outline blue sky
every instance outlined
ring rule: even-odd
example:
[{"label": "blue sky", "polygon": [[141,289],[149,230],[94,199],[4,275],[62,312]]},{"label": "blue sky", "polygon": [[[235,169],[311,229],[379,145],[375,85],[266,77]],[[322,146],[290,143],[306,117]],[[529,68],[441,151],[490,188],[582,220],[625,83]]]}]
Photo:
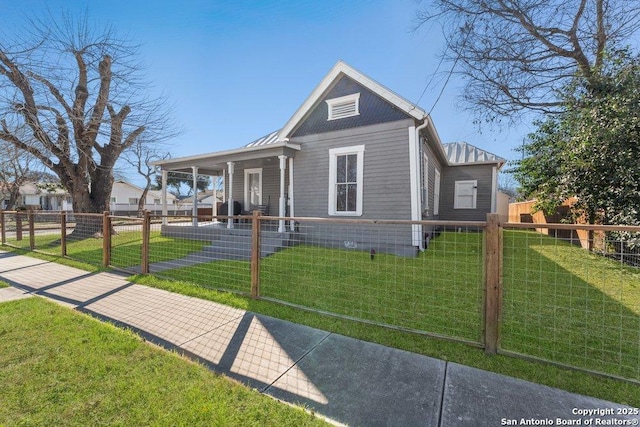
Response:
[{"label": "blue sky", "polygon": [[[0,27],[20,28],[26,17],[50,9],[55,14],[63,8],[80,15],[87,9],[90,20],[101,26],[111,25],[121,34],[140,44],[143,63],[147,65],[146,75],[154,85],[149,91],[166,94],[175,108],[175,118],[185,132],[173,141],[169,149],[174,157],[198,154],[239,147],[283,126],[323,77],[338,60],[343,60],[400,95],[430,111],[444,84],[443,78],[437,78],[427,85],[439,62],[437,54],[444,48],[439,26],[411,31],[419,4],[416,0],[322,1],[288,0],[275,1],[159,0],[102,0],[78,1],[0,0]],[[471,115],[458,106],[462,83],[454,78],[450,81],[432,112],[433,119],[443,142],[466,141],[508,159],[518,157],[512,149],[520,144],[529,129],[527,125],[499,131],[486,128],[479,132]],[[441,70],[447,71],[451,65],[445,64]]]}]

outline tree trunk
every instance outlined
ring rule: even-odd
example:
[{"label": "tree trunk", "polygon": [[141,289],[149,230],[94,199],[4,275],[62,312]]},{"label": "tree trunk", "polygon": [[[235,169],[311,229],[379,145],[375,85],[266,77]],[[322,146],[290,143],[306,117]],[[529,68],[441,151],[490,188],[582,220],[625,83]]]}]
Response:
[{"label": "tree trunk", "polygon": [[10,190],[8,203],[6,208],[9,210],[15,210],[17,206],[17,202],[19,197],[19,185],[15,183],[11,183],[13,184],[10,184]]},{"label": "tree trunk", "polygon": [[[101,213],[109,210],[109,199],[113,178],[109,181],[109,177],[103,177],[105,180],[95,181],[98,183],[90,187],[81,179],[74,179],[72,185],[67,186],[72,197],[73,201],[72,205],[76,222],[76,226],[68,238],[72,240],[79,240],[94,237],[102,237],[103,231],[103,222]],[[114,234],[113,228],[109,231]],[[110,191],[107,193],[106,188]]]}]

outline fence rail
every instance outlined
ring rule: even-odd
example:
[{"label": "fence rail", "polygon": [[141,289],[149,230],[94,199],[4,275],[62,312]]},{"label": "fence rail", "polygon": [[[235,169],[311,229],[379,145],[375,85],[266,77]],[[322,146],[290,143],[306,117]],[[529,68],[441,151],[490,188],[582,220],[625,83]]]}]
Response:
[{"label": "fence rail", "polygon": [[[0,211],[1,244],[70,257],[93,264],[114,267],[136,273],[149,273],[220,290],[236,292],[313,311],[462,342],[483,348],[489,354],[499,353],[537,359],[640,383],[640,275],[636,251],[624,238],[640,232],[640,227],[587,225],[502,223],[492,214],[483,222],[363,220],[262,216],[258,211],[252,216],[228,217],[156,216],[147,212],[141,217],[127,217],[102,214],[29,213]],[[420,252],[414,245],[417,231],[426,250]],[[577,231],[593,240],[586,250]],[[564,231],[550,233],[539,229]]]}]

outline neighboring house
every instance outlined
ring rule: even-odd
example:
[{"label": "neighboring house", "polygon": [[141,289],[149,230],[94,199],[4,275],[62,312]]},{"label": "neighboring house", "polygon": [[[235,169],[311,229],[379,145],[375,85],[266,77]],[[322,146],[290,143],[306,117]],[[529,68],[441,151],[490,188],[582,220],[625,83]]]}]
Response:
[{"label": "neighboring house", "polygon": [[[49,211],[72,210],[72,201],[71,197],[61,185],[49,183],[45,183],[27,182],[19,187],[19,196],[16,205],[16,209],[22,209],[45,210]],[[7,209],[9,200],[9,189],[0,187],[0,195],[2,202],[2,209]]]},{"label": "neighboring house", "polygon": [[223,203],[223,197],[219,191],[215,191],[216,195],[214,198],[214,190],[207,190],[197,193],[197,200],[198,206],[204,207],[208,207],[217,206]]},{"label": "neighboring house", "polygon": [[[112,214],[129,215],[136,215],[138,211],[138,207],[141,196],[142,198],[143,189],[133,184],[123,180],[116,180],[113,185],[110,197],[110,210]],[[159,213],[162,208],[162,195],[160,191],[154,190],[149,190],[145,199],[144,209]],[[175,203],[176,197],[169,193],[166,197],[168,205],[173,207]]]},{"label": "neighboring house", "polygon": [[[165,180],[169,170],[224,177],[226,202],[240,201],[244,210],[250,211],[252,206],[268,204],[271,216],[409,220],[419,221],[427,219],[484,221],[488,212],[497,212],[497,173],[506,160],[466,143],[442,144],[431,118],[425,111],[343,62],[338,62],[329,72],[282,128],[238,149],[154,162],[161,169]],[[433,230],[424,230],[420,224],[384,227],[388,232],[376,234],[375,241],[362,232],[354,233],[346,226],[338,232],[321,226],[305,229],[304,234],[315,242],[331,243],[337,239],[346,246],[410,255],[425,247]],[[278,225],[278,232],[296,231],[295,220],[287,224],[281,219]],[[232,220],[227,227],[234,227]]]}]

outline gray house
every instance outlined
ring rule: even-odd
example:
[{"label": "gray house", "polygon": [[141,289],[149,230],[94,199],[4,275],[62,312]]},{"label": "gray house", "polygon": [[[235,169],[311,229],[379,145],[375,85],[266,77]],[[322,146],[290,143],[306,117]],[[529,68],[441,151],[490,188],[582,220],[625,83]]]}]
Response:
[{"label": "gray house", "polygon": [[[442,144],[431,118],[425,111],[341,61],[334,66],[282,128],[238,149],[155,162],[161,169],[165,180],[169,170],[224,177],[227,206],[239,202],[242,211],[249,212],[258,205],[276,217],[297,217],[405,220],[485,220],[487,212],[497,212],[497,175],[505,160],[466,143]],[[428,243],[429,230],[424,230],[420,224],[388,226],[386,234],[377,229],[375,239],[368,239],[361,229],[353,235],[352,227],[345,227],[337,233],[328,231],[327,226],[318,226],[303,230],[304,238],[334,246],[344,245],[366,250],[370,248],[406,255],[414,254]],[[278,220],[278,233],[299,232],[294,220],[286,221]],[[225,224],[228,229],[234,228],[234,221]]]}]

